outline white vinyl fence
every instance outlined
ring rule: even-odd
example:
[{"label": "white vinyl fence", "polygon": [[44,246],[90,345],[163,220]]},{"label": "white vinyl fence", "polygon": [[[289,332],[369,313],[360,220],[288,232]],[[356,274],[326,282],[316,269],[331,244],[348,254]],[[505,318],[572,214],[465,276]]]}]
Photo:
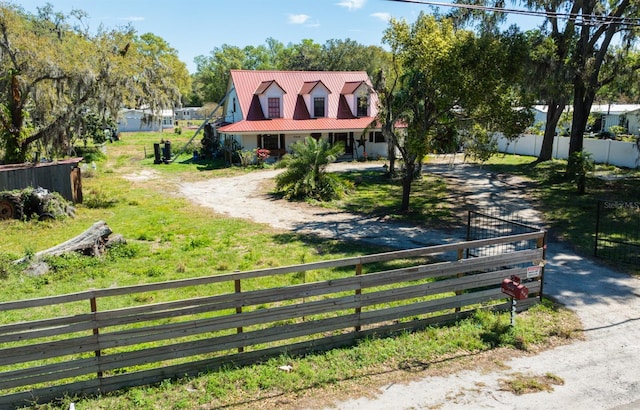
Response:
[{"label": "white vinyl fence", "polygon": [[[640,151],[635,143],[610,140],[604,140],[592,138],[584,138],[584,151],[590,153],[595,162],[630,168],[636,168],[640,167]],[[502,136],[498,137],[499,152],[522,155],[538,156],[542,145],[543,136],[537,135],[524,135],[516,140],[510,141]],[[569,148],[569,137],[555,137],[553,147],[553,157],[557,159],[567,159]]]}]

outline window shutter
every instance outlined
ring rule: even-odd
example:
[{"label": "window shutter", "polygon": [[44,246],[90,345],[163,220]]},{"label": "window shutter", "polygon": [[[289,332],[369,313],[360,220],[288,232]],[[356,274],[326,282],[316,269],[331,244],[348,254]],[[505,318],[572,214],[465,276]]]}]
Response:
[{"label": "window shutter", "polygon": [[279,149],[283,149],[285,146],[285,134],[280,134],[279,139]]},{"label": "window shutter", "polygon": [[374,142],[374,136],[373,132],[369,132],[369,142],[372,143]]},{"label": "window shutter", "polygon": [[258,134],[257,137],[257,148],[262,148],[262,139],[260,134]]}]

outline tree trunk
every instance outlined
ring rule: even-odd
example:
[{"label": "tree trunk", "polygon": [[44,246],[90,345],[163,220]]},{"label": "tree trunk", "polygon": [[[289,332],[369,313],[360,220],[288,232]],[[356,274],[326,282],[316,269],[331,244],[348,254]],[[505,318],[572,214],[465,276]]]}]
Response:
[{"label": "tree trunk", "polygon": [[584,133],[595,94],[588,92],[584,84],[576,84],[574,87],[574,95],[573,114],[570,138],[569,152],[569,156],[575,152],[581,152],[583,149],[584,137]]},{"label": "tree trunk", "polygon": [[393,176],[395,173],[395,158],[396,160],[395,153],[396,147],[394,142],[390,139],[387,146],[388,150],[388,154],[389,166],[388,173]]},{"label": "tree trunk", "polygon": [[548,106],[548,111],[546,115],[546,122],[543,140],[540,152],[536,162],[542,162],[551,160],[553,157],[553,144],[555,136],[555,132],[558,123],[563,111],[566,106],[566,99],[561,99],[555,102],[555,99],[551,99]]},{"label": "tree trunk", "polygon": [[415,161],[406,161],[405,166],[405,173],[402,178],[402,201],[400,211],[403,212],[408,212],[409,208],[411,188],[412,183],[414,178],[415,168]]},{"label": "tree trunk", "polygon": [[[79,235],[65,242],[48,249],[35,253],[30,259],[37,261],[41,260],[44,256],[59,256],[67,253],[76,252],[80,252],[86,255],[97,256],[102,254],[108,243],[114,242],[109,240],[109,236],[112,232],[109,226],[103,221],[99,221],[94,224],[88,229]],[[30,258],[25,257],[14,262],[15,263],[21,263],[26,261]]]},{"label": "tree trunk", "polygon": [[5,135],[5,156],[4,160],[8,163],[21,163],[26,160],[24,151],[21,147],[21,138],[24,121],[22,94],[17,74],[13,74],[10,79],[11,85],[8,91],[7,110],[9,114],[8,125],[4,120],[3,122],[8,131]]}]

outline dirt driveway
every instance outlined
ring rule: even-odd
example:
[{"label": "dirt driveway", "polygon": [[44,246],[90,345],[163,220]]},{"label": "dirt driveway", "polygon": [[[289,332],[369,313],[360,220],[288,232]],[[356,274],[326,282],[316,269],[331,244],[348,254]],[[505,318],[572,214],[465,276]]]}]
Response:
[{"label": "dirt driveway", "polygon": [[[560,243],[549,243],[545,273],[545,293],[577,312],[585,327],[585,340],[543,352],[537,355],[504,360],[501,369],[488,371],[472,370],[457,372],[445,377],[426,377],[408,384],[390,384],[383,386],[370,397],[355,397],[349,400],[335,403],[329,408],[344,409],[533,409],[640,409],[640,281],[609,269],[591,260],[576,255]],[[334,211],[273,199],[266,194],[268,185],[278,171],[263,171],[238,177],[214,179],[180,185],[180,193],[195,202],[232,217],[245,218],[295,232],[313,232],[322,236],[356,240],[404,248],[446,243],[463,239],[463,232],[456,231],[444,232]],[[427,164],[424,170],[466,186],[465,200],[480,206],[505,206],[522,214],[525,219],[535,221],[540,217],[524,199],[525,184],[514,178],[501,177],[476,167],[445,160]],[[499,381],[512,378],[517,374],[532,375],[554,374],[565,382],[552,391],[517,396],[501,389]],[[357,167],[380,167],[380,164],[343,163],[332,165],[333,170],[348,170]]]}]

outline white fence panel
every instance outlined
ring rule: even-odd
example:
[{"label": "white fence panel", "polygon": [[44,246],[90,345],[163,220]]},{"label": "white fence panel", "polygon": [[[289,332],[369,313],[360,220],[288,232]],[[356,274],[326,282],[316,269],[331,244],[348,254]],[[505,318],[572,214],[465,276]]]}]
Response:
[{"label": "white fence panel", "polygon": [[615,158],[616,163],[615,165],[631,168],[636,168],[640,167],[640,152],[637,145],[629,142],[611,141],[610,153],[609,155],[610,159],[609,163],[613,163],[612,158]]},{"label": "white fence panel", "polygon": [[[640,151],[636,143],[610,140],[603,140],[591,138],[584,138],[584,150],[592,155],[593,160],[597,163],[603,163],[623,167],[632,168],[636,168],[640,167]],[[537,156],[541,148],[543,136],[533,135],[524,135],[513,141],[508,141],[504,136],[500,135],[497,138],[499,151],[504,153],[533,156]],[[555,137],[553,147],[553,157],[557,159],[568,159],[568,154],[570,137]]]},{"label": "white fence panel", "polygon": [[583,151],[591,153],[592,160],[598,163],[606,164],[610,162],[609,155],[610,144],[611,140],[604,140],[589,138],[585,138],[584,141]]}]

